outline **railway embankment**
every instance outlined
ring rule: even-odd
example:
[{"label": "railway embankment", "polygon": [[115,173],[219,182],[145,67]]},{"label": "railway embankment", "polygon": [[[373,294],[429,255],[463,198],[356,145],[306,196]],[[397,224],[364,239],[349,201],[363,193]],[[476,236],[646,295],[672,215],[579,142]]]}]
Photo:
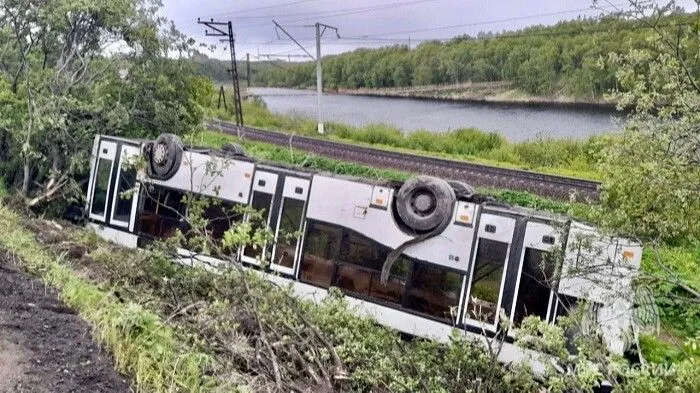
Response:
[{"label": "railway embankment", "polygon": [[293,148],[339,160],[368,165],[379,168],[386,168],[462,181],[475,186],[525,191],[550,198],[568,200],[572,198],[581,201],[595,201],[598,196],[599,183],[595,181],[541,173],[514,169],[505,168],[428,156],[381,149],[311,137],[248,127],[239,127],[227,122],[212,120],[209,124],[209,129],[262,142]]}]

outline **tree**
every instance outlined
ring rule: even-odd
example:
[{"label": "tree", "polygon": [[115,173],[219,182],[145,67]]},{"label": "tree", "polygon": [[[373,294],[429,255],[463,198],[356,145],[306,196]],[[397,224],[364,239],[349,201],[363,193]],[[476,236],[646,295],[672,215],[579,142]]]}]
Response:
[{"label": "tree", "polygon": [[632,110],[622,134],[608,137],[600,143],[600,169],[603,175],[600,213],[599,220],[609,228],[625,232],[638,239],[651,253],[650,261],[638,283],[663,288],[663,292],[656,291],[657,302],[670,301],[688,310],[688,315],[700,315],[700,288],[697,280],[685,278],[674,267],[675,261],[660,249],[665,244],[696,244],[700,238],[700,119],[698,108],[700,101],[700,66],[697,61],[697,49],[700,45],[697,27],[700,22],[700,13],[693,13],[693,23],[668,23],[667,17],[677,11],[673,0],[661,8],[649,3],[630,0],[631,11],[625,15],[637,20],[654,33],[649,38],[647,47],[633,49],[621,54],[610,54],[604,64],[616,70],[619,89],[613,91],[612,97],[618,100],[620,109]]},{"label": "tree", "polygon": [[[611,93],[619,103],[619,108],[631,110],[631,115],[622,135],[603,142],[601,168],[604,174],[603,200],[609,223],[646,240],[679,240],[700,237],[700,220],[693,218],[700,211],[700,113],[697,109],[700,102],[700,67],[696,60],[700,39],[694,27],[683,24],[660,25],[657,20],[673,11],[675,3],[671,1],[665,7],[653,8],[646,2],[630,1],[634,11],[630,15],[637,18],[656,34],[648,38],[652,45],[647,49],[635,49],[623,54],[610,54],[608,64],[615,67],[619,88]],[[700,14],[695,14],[695,24],[700,23]],[[653,17],[645,17],[650,12],[654,13]]]},{"label": "tree", "polygon": [[0,127],[0,140],[4,145],[2,160],[7,160],[0,173],[8,184],[17,186],[29,207],[55,200],[61,196],[78,194],[79,186],[74,179],[75,174],[85,174],[92,139],[96,133],[136,136],[152,135],[166,129],[171,132],[182,133],[201,121],[202,115],[192,90],[203,85],[196,82],[188,63],[167,57],[172,51],[182,54],[189,51],[192,43],[156,14],[161,2],[156,0],[82,1],[78,0],[5,0],[0,7],[0,96],[12,104],[0,107],[0,117],[6,119]]}]

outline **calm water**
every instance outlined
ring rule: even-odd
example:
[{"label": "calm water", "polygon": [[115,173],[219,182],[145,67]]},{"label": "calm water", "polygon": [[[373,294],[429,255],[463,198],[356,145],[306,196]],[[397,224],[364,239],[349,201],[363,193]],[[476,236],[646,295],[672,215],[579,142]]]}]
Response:
[{"label": "calm water", "polygon": [[[520,141],[540,137],[549,138],[584,138],[590,135],[619,130],[618,114],[611,110],[593,109],[572,109],[506,106],[493,104],[478,104],[431,101],[424,100],[334,95],[324,95],[323,100],[324,121],[334,121],[358,126],[376,123],[388,124],[409,132],[421,129],[438,132],[468,127],[473,127],[487,131],[496,131],[504,135],[509,141]],[[254,88],[250,92],[261,97],[272,112],[314,118],[316,117],[316,92],[289,89]]]}]

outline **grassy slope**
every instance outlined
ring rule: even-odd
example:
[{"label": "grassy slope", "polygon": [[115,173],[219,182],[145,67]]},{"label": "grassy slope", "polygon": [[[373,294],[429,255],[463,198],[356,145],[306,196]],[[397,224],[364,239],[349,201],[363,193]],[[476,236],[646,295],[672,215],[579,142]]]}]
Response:
[{"label": "grassy slope", "polygon": [[[599,176],[594,167],[596,146],[601,137],[594,137],[582,141],[565,139],[557,140],[539,140],[516,143],[510,143],[496,133],[488,133],[471,128],[439,133],[424,131],[416,131],[405,137],[400,130],[390,126],[378,124],[357,127],[331,122],[326,125],[326,138],[352,143],[387,149],[475,162],[495,166],[530,170],[566,176],[598,180]],[[244,102],[244,118],[246,125],[273,130],[277,130],[318,137],[315,120],[274,114],[258,101],[249,100]],[[231,114],[222,109],[210,111],[211,116],[227,120],[231,119]]]},{"label": "grassy slope", "polygon": [[27,270],[41,277],[47,284],[55,286],[59,290],[61,299],[69,306],[76,309],[93,327],[95,338],[113,354],[117,370],[134,376],[137,391],[173,392],[180,391],[198,392],[208,382],[201,369],[209,363],[208,356],[182,345],[175,332],[155,314],[138,304],[123,301],[80,276],[67,266],[64,258],[50,252],[37,243],[32,233],[23,228],[23,220],[0,201],[0,225],[5,231],[0,240],[0,246],[17,256],[21,265]]}]

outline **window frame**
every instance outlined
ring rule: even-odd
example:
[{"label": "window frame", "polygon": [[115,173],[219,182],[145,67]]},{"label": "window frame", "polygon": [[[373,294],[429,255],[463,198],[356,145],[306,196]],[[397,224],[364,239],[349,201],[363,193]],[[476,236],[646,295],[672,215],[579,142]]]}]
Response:
[{"label": "window frame", "polygon": [[[266,210],[267,217],[266,224],[265,228],[269,228],[271,221],[272,213],[272,209],[274,205],[275,199],[275,195],[264,191],[258,190],[252,190],[250,199],[251,198],[247,206],[252,208],[253,204],[253,200],[256,194],[256,193],[265,195],[270,197],[270,202],[269,206]],[[239,259],[243,262],[251,264],[256,266],[260,266],[265,257],[265,251],[268,245],[267,243],[262,246],[262,258],[258,259],[258,258],[245,255],[246,246],[240,247],[240,255]],[[250,215],[246,215],[243,222],[250,222]]]},{"label": "window frame", "polygon": [[271,253],[270,269],[282,273],[290,275],[294,275],[301,255],[300,250],[303,234],[296,239],[295,249],[293,259],[293,264],[291,268],[275,263],[274,259],[277,249],[282,219],[282,214],[286,205],[287,199],[298,202],[301,202],[302,206],[299,225],[297,231],[302,231],[305,227],[305,219],[307,204],[305,200],[283,195],[280,201],[280,206],[277,219],[277,223],[274,235],[274,241]]},{"label": "window frame", "polygon": [[[303,239],[299,255],[299,263],[297,263],[297,271],[295,277],[296,280],[304,284],[327,290],[331,287],[333,287],[336,279],[338,267],[338,263],[337,259],[339,254],[342,241],[343,232],[347,229],[336,224],[315,220],[304,219],[304,233],[302,237]],[[336,247],[329,252],[331,259],[333,262],[333,271],[331,275],[331,279],[328,287],[324,287],[315,283],[305,280],[301,278],[301,273],[304,256],[308,251],[309,243],[307,243],[308,232],[310,231],[311,227],[318,224],[329,227],[335,230],[339,230],[340,234]]]},{"label": "window frame", "polygon": [[[442,265],[416,259],[406,255],[401,254],[411,262],[411,269],[410,274],[407,280],[404,298],[400,308],[401,311],[424,318],[454,326],[460,325],[461,313],[466,304],[464,304],[464,297],[466,281],[468,277],[467,273],[463,271]],[[412,309],[407,306],[408,300],[408,296],[407,296],[414,287],[414,273],[417,267],[422,265],[425,265],[431,268],[441,269],[448,273],[454,273],[461,277],[461,281],[459,285],[459,292],[457,306],[457,313],[454,318],[453,323],[447,323],[445,319],[437,317],[435,315]]]},{"label": "window frame", "polygon": [[[520,249],[520,253],[517,273],[517,277],[513,291],[513,299],[509,317],[509,335],[512,336],[513,334],[515,312],[518,304],[519,298],[518,298],[524,266],[525,256],[528,248],[546,253],[550,253],[557,247],[561,247],[566,240],[562,238],[561,234],[557,233],[554,224],[557,221],[549,221],[537,219],[530,219],[524,227],[524,235]],[[548,323],[553,323],[556,317],[553,313],[556,309],[557,288],[559,277],[552,276],[553,284],[550,288],[548,299],[548,305],[544,321]],[[554,243],[549,244],[542,241],[546,235],[554,238]],[[554,273],[556,276],[556,267]]]},{"label": "window frame", "polygon": [[116,208],[119,198],[120,200],[119,190],[120,178],[123,172],[123,164],[124,160],[139,155],[140,151],[137,147],[129,145],[122,145],[115,184],[113,191],[112,205],[110,217],[110,224],[123,228],[128,228],[130,231],[133,230],[133,224],[135,220],[135,215],[138,204],[138,199],[140,188],[140,183],[138,180],[138,174],[137,172],[134,178],[134,192],[132,196],[130,212],[128,221],[124,221],[115,219]]},{"label": "window frame", "polygon": [[[98,153],[95,162],[95,170],[93,176],[92,186],[90,192],[90,203],[88,213],[88,217],[93,220],[99,221],[105,223],[106,221],[109,210],[110,193],[112,186],[112,178],[114,173],[114,169],[116,157],[117,143],[113,141],[101,140],[98,147]],[[105,193],[105,207],[102,215],[96,214],[92,212],[95,200],[95,192],[97,187],[100,165],[103,159],[109,161],[110,168],[108,180]]]},{"label": "window frame", "polygon": [[[511,250],[513,246],[512,242],[506,243],[500,240],[493,239],[479,235],[473,249],[474,251],[469,272],[467,281],[467,285],[464,298],[462,323],[471,326],[493,332],[495,332],[498,325],[499,315],[505,289],[505,283],[507,274],[508,262]],[[494,323],[489,323],[477,320],[470,317],[468,310],[472,291],[474,271],[482,239],[498,242],[503,244],[507,244],[505,258],[502,262],[503,266],[500,283],[499,294],[496,306],[496,314]]]},{"label": "window frame", "polygon": [[[516,328],[514,319],[516,310],[519,303],[519,294],[523,273],[525,266],[525,256],[528,249],[541,252],[545,254],[549,253],[551,250],[540,249],[540,248],[524,245],[522,248],[522,252],[520,257],[517,280],[514,288],[512,305],[509,319],[511,328]],[[549,319],[552,306],[552,300],[555,292],[553,287],[549,287],[549,294],[547,298],[547,308],[543,321],[549,322]],[[530,316],[527,315],[523,317]]]}]

